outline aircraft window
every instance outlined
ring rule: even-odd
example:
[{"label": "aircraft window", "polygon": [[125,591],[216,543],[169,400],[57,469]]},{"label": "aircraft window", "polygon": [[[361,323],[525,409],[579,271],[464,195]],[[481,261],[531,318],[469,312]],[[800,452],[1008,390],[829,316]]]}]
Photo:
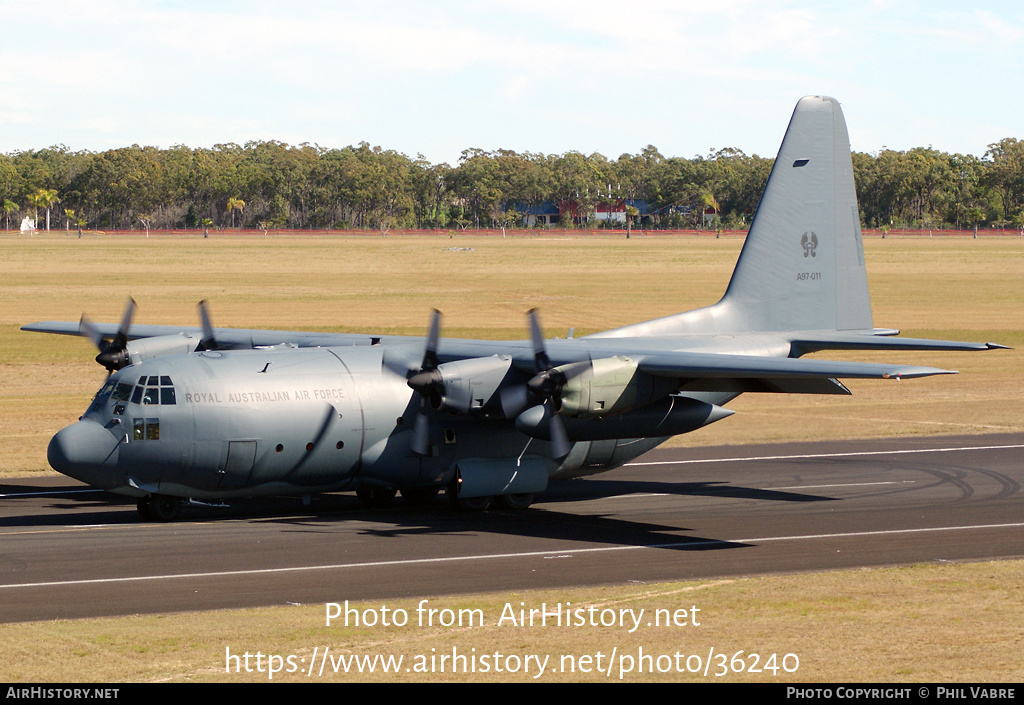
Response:
[{"label": "aircraft window", "polygon": [[160,440],[160,424],[159,419],[153,418],[148,418],[144,419],[133,419],[133,440]]},{"label": "aircraft window", "polygon": [[133,385],[130,383],[122,383],[117,384],[112,394],[112,399],[115,401],[127,401],[131,396],[132,389]]},{"label": "aircraft window", "polygon": [[125,408],[125,404],[116,404],[114,408],[112,413],[115,415],[123,415]]},{"label": "aircraft window", "polygon": [[129,393],[131,392],[131,403],[137,404],[154,405],[164,404],[171,405],[176,404],[176,396],[174,388],[167,383],[171,382],[169,377],[152,375],[140,378],[138,384],[132,393],[130,385],[124,385],[123,391],[120,385],[115,391],[115,400],[127,400]]}]

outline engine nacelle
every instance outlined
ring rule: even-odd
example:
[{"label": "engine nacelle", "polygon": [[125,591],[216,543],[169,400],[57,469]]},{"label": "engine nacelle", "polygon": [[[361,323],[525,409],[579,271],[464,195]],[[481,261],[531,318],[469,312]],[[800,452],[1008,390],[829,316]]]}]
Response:
[{"label": "engine nacelle", "polygon": [[139,339],[126,343],[125,352],[128,358],[129,364],[137,364],[145,360],[171,354],[191,353],[197,349],[202,341],[197,337],[180,333],[178,334]]},{"label": "engine nacelle", "polygon": [[486,414],[499,408],[499,392],[510,372],[512,361],[511,356],[495,355],[491,357],[467,359],[440,364],[434,373],[439,381],[438,387],[443,391],[431,397],[431,405],[435,408],[462,414]]},{"label": "engine nacelle", "polygon": [[657,377],[639,372],[637,363],[628,357],[618,356],[593,360],[589,370],[576,376],[570,376],[559,392],[560,413],[568,417],[583,418],[598,418],[621,413],[645,406],[676,391],[678,384],[674,379]]},{"label": "engine nacelle", "polygon": [[[687,433],[732,415],[733,411],[716,405],[685,397],[671,396],[639,409],[615,416],[600,418],[564,418],[563,425],[568,438],[572,442],[629,438],[644,438],[665,437]],[[526,435],[543,440],[551,440],[550,408],[545,405],[538,405],[527,410],[516,419],[516,428]]]}]

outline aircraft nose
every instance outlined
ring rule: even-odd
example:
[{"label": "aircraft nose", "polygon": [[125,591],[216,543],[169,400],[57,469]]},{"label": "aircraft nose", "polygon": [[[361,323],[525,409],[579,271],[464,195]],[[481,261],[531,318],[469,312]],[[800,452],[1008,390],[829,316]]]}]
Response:
[{"label": "aircraft nose", "polygon": [[48,462],[56,471],[94,486],[108,489],[119,484],[111,471],[117,464],[120,441],[102,426],[94,421],[86,419],[60,430],[50,441],[47,453]]}]

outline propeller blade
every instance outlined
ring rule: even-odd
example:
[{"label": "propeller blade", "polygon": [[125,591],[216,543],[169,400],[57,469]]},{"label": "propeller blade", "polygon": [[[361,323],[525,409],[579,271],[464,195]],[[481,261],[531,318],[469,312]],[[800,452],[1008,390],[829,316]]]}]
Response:
[{"label": "propeller blade", "polygon": [[84,313],[80,319],[79,332],[81,336],[89,338],[96,348],[102,352],[104,348],[102,335],[99,331],[87,318]]},{"label": "propeller blade", "polygon": [[560,460],[568,456],[572,446],[569,440],[561,418],[558,414],[550,414],[549,427],[552,457],[555,460]]},{"label": "propeller blade", "polygon": [[128,341],[128,336],[131,324],[137,304],[133,298],[129,297],[122,318],[117,334],[110,347],[120,350],[124,349]]},{"label": "propeller blade", "polygon": [[437,354],[440,332],[441,311],[433,308],[429,330],[425,345],[424,355],[419,372],[409,378],[408,385],[421,396],[420,408],[415,419],[411,447],[416,454],[427,456],[430,452],[430,431],[427,407],[432,397],[440,395],[443,391],[442,379],[437,371],[440,362]]},{"label": "propeller blade", "polygon": [[515,423],[516,427],[522,432],[533,437],[548,441],[550,445],[552,460],[560,461],[568,455],[573,445],[569,440],[562,418],[553,410],[549,399],[542,404],[531,407],[518,416]]},{"label": "propeller blade", "polygon": [[440,323],[442,315],[439,310],[433,308],[430,327],[427,339],[425,345],[425,352],[423,362],[421,366],[421,371],[432,370],[436,369],[439,364],[439,360],[437,356],[437,350],[439,339]]},{"label": "propeller blade", "polygon": [[535,368],[537,372],[542,372],[551,368],[551,362],[546,353],[543,336],[537,315],[537,309],[533,308],[528,312],[535,363]]},{"label": "propeller blade", "polygon": [[203,336],[201,346],[205,350],[216,350],[218,346],[208,310],[208,303],[206,299],[202,299],[197,305],[199,312]]},{"label": "propeller blade", "polygon": [[500,392],[500,401],[502,412],[505,418],[510,419],[518,417],[529,405],[529,393],[526,385],[518,384],[514,386],[502,388]]}]

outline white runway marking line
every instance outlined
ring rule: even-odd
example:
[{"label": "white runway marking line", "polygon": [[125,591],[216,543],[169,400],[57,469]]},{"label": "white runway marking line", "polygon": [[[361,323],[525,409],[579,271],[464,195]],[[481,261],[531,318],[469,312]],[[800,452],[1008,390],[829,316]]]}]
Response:
[{"label": "white runway marking line", "polygon": [[811,454],[781,455],[702,459],[689,459],[670,461],[656,461],[633,463],[628,463],[623,467],[633,467],[663,465],[672,465],[753,461],[809,459],[888,455],[928,453],[1012,449],[1024,448],[1024,444],[1007,445],[914,449]]},{"label": "white runway marking line", "polygon": [[[883,485],[906,484],[915,484],[915,480],[904,480],[900,481],[885,481],[861,483],[839,483],[835,484],[770,487],[762,488],[768,490],[792,490],[863,487]],[[641,494],[627,494],[613,495],[600,499],[611,500],[678,496],[673,493],[643,493]],[[693,495],[722,494],[730,492],[744,492],[748,490],[739,488],[734,489],[724,488],[718,488],[704,492],[694,492]],[[580,503],[589,502],[594,500],[579,500]]]},{"label": "white runway marking line", "polygon": [[565,557],[581,554],[624,551],[706,546],[721,544],[748,543],[752,544],[773,542],[909,534],[948,531],[967,531],[983,529],[1024,528],[1024,523],[923,528],[919,529],[888,530],[795,536],[761,537],[686,541],[640,546],[616,546],[597,548],[555,550],[441,558],[432,558],[311,566],[179,574],[92,579],[0,585],[0,590],[20,588],[61,587],[85,585],[167,580],[263,575],[296,572],[406,566],[441,563],[505,559]]}]

